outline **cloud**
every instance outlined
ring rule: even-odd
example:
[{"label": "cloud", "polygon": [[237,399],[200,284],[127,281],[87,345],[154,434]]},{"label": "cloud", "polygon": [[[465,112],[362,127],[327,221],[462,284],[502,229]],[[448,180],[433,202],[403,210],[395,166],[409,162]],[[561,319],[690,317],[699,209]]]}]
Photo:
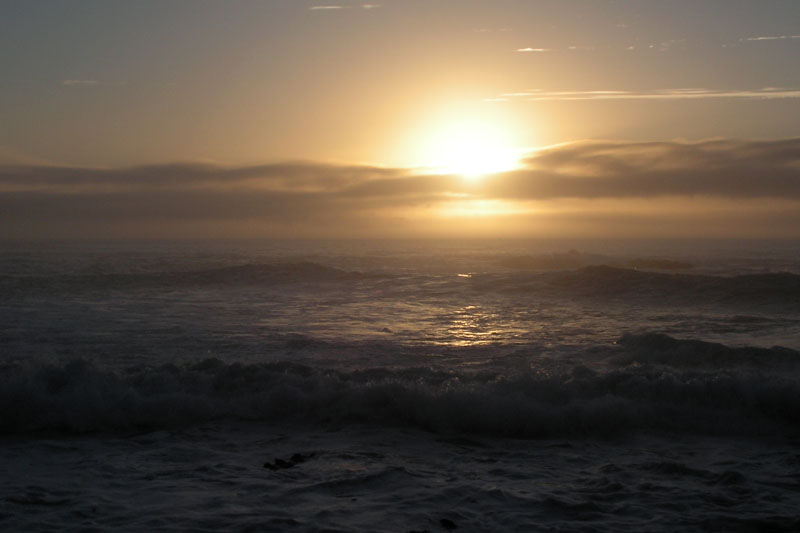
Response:
[{"label": "cloud", "polygon": [[69,194],[84,191],[122,192],[144,190],[182,190],[254,189],[266,191],[321,192],[338,190],[353,183],[365,183],[375,179],[386,179],[398,175],[399,170],[363,165],[353,166],[303,162],[284,163],[238,167],[227,167],[197,163],[180,163],[109,169],[85,167],[18,165],[0,165],[0,191],[23,188],[30,191],[44,190]]},{"label": "cloud", "polygon": [[[627,51],[636,50],[638,46],[632,45],[621,47],[588,45],[585,44],[581,45],[571,45],[561,48],[530,47],[518,48],[514,52],[529,53],[562,52],[591,52],[600,50],[607,51]],[[639,46],[638,49],[665,52],[677,48],[685,49],[686,45],[686,39],[672,39],[666,41]],[[488,30],[478,30],[481,31],[490,31]]]},{"label": "cloud", "polygon": [[[666,52],[676,50],[686,50],[690,47],[704,46],[702,42],[690,41],[684,38],[679,38],[641,44],[629,44],[625,46],[615,46],[611,45],[601,46],[589,44],[567,46],[558,48],[536,47],[524,47],[515,49],[515,52],[530,53],[559,52],[584,52],[603,51],[607,52],[639,50],[643,51]],[[784,35],[774,35],[743,37],[731,42],[720,44],[724,48],[740,46],[740,43],[748,43],[793,40],[800,40],[800,34],[786,34]],[[478,32],[490,32],[490,29],[477,29]]]},{"label": "cloud", "polygon": [[61,82],[62,86],[74,86],[81,87],[94,86],[99,84],[98,80],[82,79],[68,79]]},{"label": "cloud", "polygon": [[[369,236],[426,234],[446,212],[466,218],[476,204],[516,206],[497,216],[531,228],[546,215],[528,208],[582,201],[580,210],[543,209],[553,224],[589,219],[640,221],[643,229],[657,224],[652,206],[665,202],[695,206],[696,214],[724,229],[726,216],[743,228],[758,217],[763,235],[799,233],[797,222],[800,217],[800,138],[770,141],[632,142],[588,141],[555,146],[532,153],[518,170],[487,176],[475,183],[452,175],[424,174],[412,169],[296,162],[234,167],[191,163],[181,163],[108,169],[19,163],[0,165],[0,238],[69,237],[238,236]],[[682,227],[700,234],[706,226],[683,220]],[[669,221],[677,212],[661,209],[657,220]],[[446,231],[466,231],[467,226],[455,220]],[[594,222],[586,227],[601,231],[603,225]],[[702,208],[721,203],[727,210]],[[597,210],[611,201],[615,209]],[[793,220],[783,228],[778,220]]]},{"label": "cloud", "polygon": [[778,35],[776,36],[762,36],[750,37],[739,40],[742,42],[766,41],[787,40],[800,39],[800,35]]},{"label": "cloud", "polygon": [[309,7],[308,10],[313,11],[331,11],[346,10],[355,8],[359,8],[365,10],[371,10],[376,9],[381,7],[381,4],[362,4],[357,6],[347,5],[332,4],[328,5],[317,5]]},{"label": "cloud", "polygon": [[534,90],[504,93],[495,98],[531,101],[571,101],[594,100],[678,100],[701,99],[771,99],[800,98],[800,88],[766,87],[748,90],[730,89],[684,88],[664,89],[658,89],[647,91],[598,90],[590,91],[556,91]]},{"label": "cloud", "polygon": [[366,198],[389,203],[411,198],[429,201],[449,195],[478,194],[484,198],[619,198],[670,195],[698,195],[745,198],[800,198],[800,142],[799,138],[768,141],[712,140],[697,142],[642,142],[586,141],[560,145],[532,152],[520,169],[488,176],[478,186],[452,175],[428,174],[412,169],[299,162],[233,167],[191,163],[180,163],[113,169],[27,164],[0,164],[0,193],[17,192],[72,197],[79,195],[161,193],[189,194],[208,193],[317,195],[321,197],[356,200]]},{"label": "cloud", "polygon": [[542,199],[567,198],[651,198],[667,196],[697,196],[744,199],[777,198],[800,200],[800,138],[772,141],[750,141],[716,140],[697,142],[659,142],[637,143],[613,142],[583,142],[557,146],[537,152],[526,160],[526,168],[500,175],[486,181],[484,194],[491,197]]},{"label": "cloud", "polygon": [[657,49],[660,51],[666,51],[671,49],[679,45],[683,45],[686,41],[686,39],[671,39],[655,44],[648,45],[652,49]]}]

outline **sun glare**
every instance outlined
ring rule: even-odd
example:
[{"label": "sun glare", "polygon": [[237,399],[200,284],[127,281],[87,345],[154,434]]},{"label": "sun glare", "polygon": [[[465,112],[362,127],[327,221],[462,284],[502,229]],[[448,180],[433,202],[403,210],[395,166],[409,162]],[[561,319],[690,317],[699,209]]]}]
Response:
[{"label": "sun glare", "polygon": [[466,180],[476,181],[486,175],[512,170],[520,167],[529,147],[536,144],[531,126],[528,122],[522,123],[519,116],[504,108],[472,102],[449,102],[426,109],[421,109],[401,140],[393,144],[395,164],[435,173],[459,175]]},{"label": "sun glare", "polygon": [[491,124],[475,121],[462,121],[441,128],[432,135],[426,147],[426,165],[438,172],[457,174],[469,179],[476,179],[484,175],[511,170],[519,165],[521,150],[513,147],[513,141],[509,132]]}]

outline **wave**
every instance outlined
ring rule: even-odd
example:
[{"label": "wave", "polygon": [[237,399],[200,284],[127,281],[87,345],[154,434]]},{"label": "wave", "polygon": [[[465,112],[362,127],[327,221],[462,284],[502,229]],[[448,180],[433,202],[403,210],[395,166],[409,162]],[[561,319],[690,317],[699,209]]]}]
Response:
[{"label": "wave", "polygon": [[402,271],[393,273],[384,270],[352,271],[307,261],[257,263],[197,270],[141,273],[109,273],[44,276],[0,276],[0,291],[10,294],[47,293],[63,291],[149,289],[176,289],[211,286],[218,287],[259,286],[269,287],[294,285],[303,288],[303,284],[357,284],[361,282],[385,281],[402,288],[404,297],[424,297],[438,292],[459,293],[466,289],[481,291],[519,294],[532,293],[559,298],[582,298],[644,301],[649,304],[687,305],[710,304],[729,306],[775,306],[795,311],[800,310],[800,275],[786,272],[723,276],[651,271],[603,265],[593,265],[571,270],[521,271],[478,273],[459,278],[452,274],[427,274],[411,275]]},{"label": "wave", "polygon": [[279,283],[331,281],[362,278],[364,275],[358,272],[347,271],[313,262],[301,261],[258,264],[250,264],[162,275],[168,282],[179,281],[192,284],[217,283],[255,283]]},{"label": "wave", "polygon": [[744,347],[730,347],[723,344],[694,340],[677,339],[664,334],[654,333],[624,335],[616,342],[623,350],[612,358],[616,364],[652,364],[665,365],[683,368],[704,368],[718,369],[734,367],[748,367],[765,370],[776,371],[787,369],[800,368],[800,352],[780,346],[765,348],[748,346]]},{"label": "wave", "polygon": [[577,269],[540,273],[529,273],[519,272],[501,275],[487,274],[473,277],[475,285],[482,290],[499,290],[507,292],[517,292],[524,291],[550,295],[586,298],[619,299],[644,299],[651,303],[666,303],[674,305],[710,304],[731,305],[774,305],[800,309],[800,275],[785,272],[722,276],[644,271],[603,265],[596,265]]},{"label": "wave", "polygon": [[[623,356],[627,353],[652,354],[650,364],[621,361],[603,371],[580,365],[556,371],[539,366],[524,372],[474,371],[427,367],[340,370],[282,361],[254,364],[226,363],[213,358],[190,364],[112,371],[80,359],[66,363],[17,363],[5,366],[0,374],[0,432],[8,434],[49,430],[73,432],[124,431],[177,427],[220,419],[250,420],[278,424],[310,424],[340,427],[352,424],[413,427],[437,432],[534,438],[547,437],[613,437],[637,431],[666,431],[749,436],[797,434],[800,429],[800,383],[797,372],[766,373],[737,365],[707,370],[695,366],[661,365],[669,353],[695,352],[698,357],[715,360],[714,344],[647,336],[623,338],[617,347],[608,347],[612,356]],[[759,355],[797,360],[797,351],[753,351],[745,359]],[[736,357],[745,353],[725,346],[720,353]]]},{"label": "wave", "polygon": [[45,290],[113,289],[160,287],[177,288],[191,286],[216,285],[264,285],[312,282],[327,282],[353,280],[378,276],[344,270],[308,261],[292,262],[257,263],[197,270],[144,273],[112,273],[52,276],[0,276],[0,288],[10,291],[25,292],[40,289]]},{"label": "wave", "polygon": [[521,270],[556,270],[575,269],[590,266],[596,266],[609,265],[614,267],[653,270],[685,270],[695,268],[690,262],[659,258],[645,257],[640,257],[623,260],[616,260],[608,255],[585,253],[571,250],[567,252],[536,255],[508,256],[497,259],[499,265],[509,268]]}]

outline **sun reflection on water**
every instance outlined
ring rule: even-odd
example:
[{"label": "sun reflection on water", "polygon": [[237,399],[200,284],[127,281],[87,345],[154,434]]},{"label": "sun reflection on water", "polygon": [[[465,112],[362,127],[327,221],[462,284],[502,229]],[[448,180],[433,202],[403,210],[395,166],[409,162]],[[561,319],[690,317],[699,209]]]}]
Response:
[{"label": "sun reflection on water", "polygon": [[502,330],[495,328],[498,318],[495,313],[487,313],[478,305],[466,305],[457,310],[454,314],[446,331],[450,339],[449,346],[473,346],[491,343],[496,340],[502,335]]}]

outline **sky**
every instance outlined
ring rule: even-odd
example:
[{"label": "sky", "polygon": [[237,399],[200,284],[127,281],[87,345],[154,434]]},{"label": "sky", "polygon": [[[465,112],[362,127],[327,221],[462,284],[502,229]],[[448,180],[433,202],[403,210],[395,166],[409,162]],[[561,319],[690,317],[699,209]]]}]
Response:
[{"label": "sky", "polygon": [[793,0],[407,0],[338,1],[294,0],[0,1],[0,238],[405,237],[707,237],[800,238],[800,2]]}]

